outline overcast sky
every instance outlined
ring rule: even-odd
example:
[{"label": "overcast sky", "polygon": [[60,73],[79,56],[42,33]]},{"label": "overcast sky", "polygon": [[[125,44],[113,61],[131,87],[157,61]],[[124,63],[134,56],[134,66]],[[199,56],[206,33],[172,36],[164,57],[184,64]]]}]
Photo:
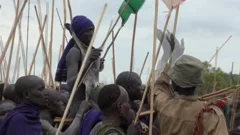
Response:
[{"label": "overcast sky", "polygon": [[[181,5],[177,30],[177,39],[185,38],[185,54],[192,55],[202,60],[209,60],[215,52],[217,46],[221,46],[226,39],[231,35],[234,37],[230,40],[220,53],[218,64],[225,72],[229,72],[231,69],[231,63],[235,62],[234,72],[238,73],[240,69],[240,58],[239,54],[240,48],[240,0],[186,0],[186,2]],[[144,58],[148,51],[150,51],[150,56],[147,62],[142,79],[145,80],[151,66],[151,61],[153,38],[154,0],[146,0],[146,1],[141,10],[139,11],[135,44],[136,48],[135,53],[134,71],[139,72],[142,66]],[[102,10],[104,3],[108,3],[108,7],[94,46],[99,48],[105,36],[111,20],[115,20],[118,16],[118,9],[123,1],[119,0],[71,0],[73,15],[84,15],[88,17],[96,24]],[[129,70],[130,66],[130,55],[132,39],[133,23],[134,16],[131,16],[121,32],[115,43],[116,47],[116,68],[117,74],[123,71]],[[0,35],[5,43],[9,35],[14,19],[15,14],[12,0],[0,0],[1,7],[0,12]],[[30,26],[29,47],[29,56],[28,65],[32,59],[32,55],[36,46],[39,35],[37,19],[35,14],[34,7],[37,3],[37,0],[31,0]],[[56,68],[58,60],[58,56],[59,48],[62,42],[62,31],[59,20],[55,11],[54,26],[53,55],[53,75],[55,75]],[[109,50],[105,63],[105,70],[100,75],[101,82],[113,82],[112,65],[112,54]],[[159,11],[158,28],[162,29],[165,22],[168,9],[166,7],[163,3],[159,0]],[[27,9],[27,6],[24,11],[22,22],[22,31],[24,46],[26,43],[27,10]],[[37,75],[40,75],[42,68],[42,52],[39,50],[37,58]],[[41,0],[42,19],[46,13],[46,3],[49,2],[49,14],[51,11],[51,0]],[[63,4],[61,0],[56,0],[55,8],[58,8],[63,21]],[[172,31],[174,17],[173,13],[168,29]],[[16,53],[18,38],[18,34],[15,41],[14,53]],[[23,66],[21,61],[21,73],[23,76]],[[49,43],[50,34],[46,39],[45,37],[46,42]],[[48,32],[50,33],[50,23],[49,21]],[[13,56],[13,63],[15,64],[15,56]],[[67,16],[67,22],[70,21],[69,16]],[[70,38],[68,31],[67,33],[68,39]],[[116,28],[120,26],[120,21],[119,24]]]}]

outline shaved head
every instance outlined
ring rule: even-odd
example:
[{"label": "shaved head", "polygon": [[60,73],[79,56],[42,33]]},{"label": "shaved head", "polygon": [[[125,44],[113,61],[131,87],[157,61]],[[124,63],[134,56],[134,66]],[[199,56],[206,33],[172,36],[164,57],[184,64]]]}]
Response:
[{"label": "shaved head", "polygon": [[37,87],[35,86],[42,85],[44,87],[45,87],[44,82],[41,78],[38,77],[33,75],[28,75],[30,76],[24,76],[19,78],[16,83],[15,86],[15,90],[17,94],[21,97],[23,96],[23,93],[32,91],[33,90]]},{"label": "shaved head", "polygon": [[15,84],[15,90],[18,96],[19,97],[20,97],[23,103],[30,103],[37,106],[42,107],[46,107],[47,105],[47,98],[48,94],[46,88],[45,90],[45,85],[43,80],[42,79],[38,77],[33,75],[28,75],[30,76],[24,76],[19,78]]}]

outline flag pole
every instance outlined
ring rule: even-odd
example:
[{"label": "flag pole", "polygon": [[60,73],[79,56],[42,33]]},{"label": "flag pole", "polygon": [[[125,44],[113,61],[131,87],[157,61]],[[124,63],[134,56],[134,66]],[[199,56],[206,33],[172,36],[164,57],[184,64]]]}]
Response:
[{"label": "flag pole", "polygon": [[55,135],[59,135],[60,132],[62,128],[64,123],[69,110],[71,104],[74,96],[77,89],[78,83],[80,81],[80,77],[81,77],[83,72],[88,58],[92,48],[94,42],[96,37],[96,35],[102,22],[103,18],[104,15],[107,7],[107,4],[104,4],[104,7],[99,19],[98,24],[94,33],[91,41],[89,46],[88,47],[86,54],[83,60],[82,65],[78,74],[71,94],[65,110],[64,113],[64,114],[61,121],[59,126]]},{"label": "flag pole", "polygon": [[149,55],[149,53],[148,51],[144,61],[141,69],[140,76],[141,77],[144,69],[145,67],[145,65]]},{"label": "flag pole", "polygon": [[133,34],[132,39],[132,43],[131,54],[130,67],[130,72],[133,72],[133,66],[134,52],[135,38],[136,32],[137,20],[138,14],[137,13],[135,14],[134,23]]}]

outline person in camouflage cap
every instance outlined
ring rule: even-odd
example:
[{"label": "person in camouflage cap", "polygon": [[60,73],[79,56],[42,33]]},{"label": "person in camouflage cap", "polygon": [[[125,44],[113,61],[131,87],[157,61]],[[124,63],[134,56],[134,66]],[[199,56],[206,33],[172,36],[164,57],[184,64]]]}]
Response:
[{"label": "person in camouflage cap", "polygon": [[[177,59],[175,64],[170,68],[170,65],[167,64],[164,70],[161,75],[157,80],[155,85],[154,102],[154,107],[158,117],[156,124],[159,130],[159,134],[164,135],[214,135],[228,135],[228,131],[225,120],[224,115],[218,107],[214,105],[209,105],[205,102],[199,100],[196,94],[196,89],[204,83],[202,76],[203,66],[200,60],[188,55],[184,55]],[[171,79],[172,84],[168,83]]]},{"label": "person in camouflage cap", "polygon": [[202,62],[198,59],[188,55],[184,55],[178,59],[172,68],[171,67],[168,73],[170,80],[171,78],[173,88],[178,94],[182,95],[191,95],[195,94],[195,88],[201,86],[204,82],[202,76],[203,66]]}]

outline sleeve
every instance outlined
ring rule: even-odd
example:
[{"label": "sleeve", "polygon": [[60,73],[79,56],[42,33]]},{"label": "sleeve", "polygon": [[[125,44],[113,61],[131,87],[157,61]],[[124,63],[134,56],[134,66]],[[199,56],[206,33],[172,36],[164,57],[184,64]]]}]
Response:
[{"label": "sleeve", "polygon": [[224,115],[220,109],[216,106],[211,106],[211,107],[214,111],[206,113],[205,115],[204,113],[205,117],[203,121],[203,125],[205,130],[204,131],[204,135],[210,135],[208,134],[215,135],[227,135],[229,134]]},{"label": "sleeve", "polygon": [[164,71],[162,72],[160,76],[157,80],[155,84],[154,99],[154,104],[155,110],[159,110],[162,108],[160,108],[168,99],[174,95],[171,85],[169,84],[169,80],[170,80],[168,75],[167,72],[169,68],[169,67],[168,63],[165,67]]},{"label": "sleeve", "polygon": [[75,82],[78,72],[79,64],[78,66],[80,59],[81,61],[81,52],[74,47],[69,51],[69,52],[66,57],[67,73],[67,84],[68,84],[70,88],[72,88]]}]

